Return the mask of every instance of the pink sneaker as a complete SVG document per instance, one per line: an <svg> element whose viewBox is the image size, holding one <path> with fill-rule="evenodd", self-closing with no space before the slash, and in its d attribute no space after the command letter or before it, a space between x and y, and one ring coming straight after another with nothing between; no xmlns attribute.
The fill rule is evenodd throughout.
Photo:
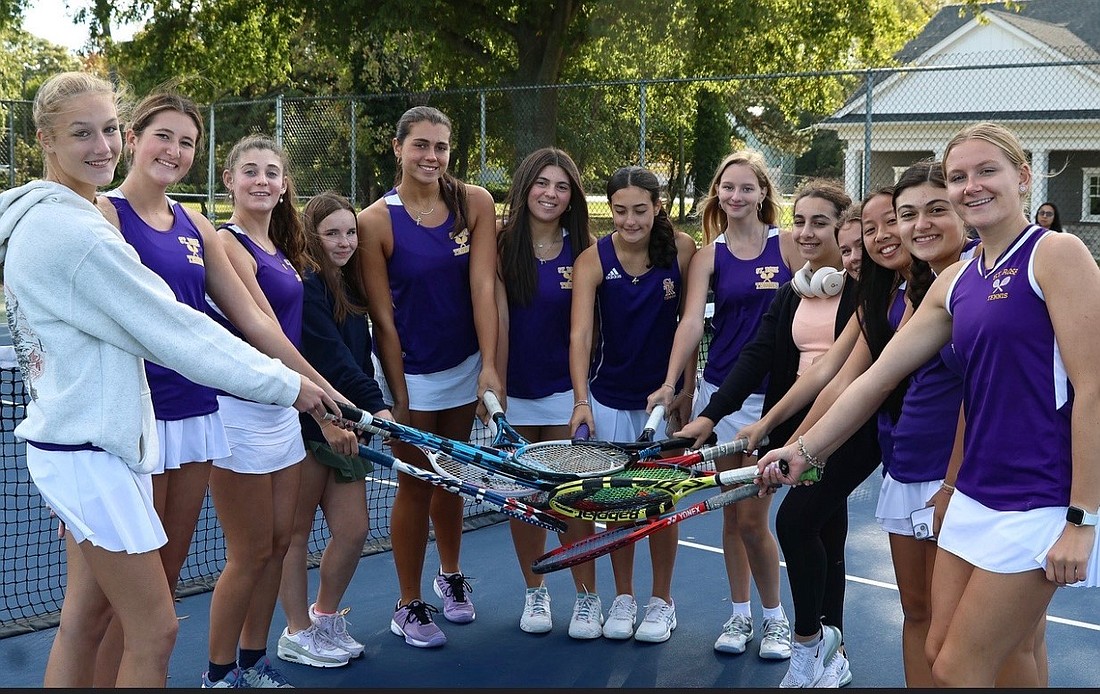
<svg viewBox="0 0 1100 694"><path fill-rule="evenodd" d="M476 616L474 607L469 598L472 589L465 576L460 573L446 575L442 574L436 576L433 582L434 592L444 601L443 614L448 621L455 623L469 623L474 621Z"/></svg>

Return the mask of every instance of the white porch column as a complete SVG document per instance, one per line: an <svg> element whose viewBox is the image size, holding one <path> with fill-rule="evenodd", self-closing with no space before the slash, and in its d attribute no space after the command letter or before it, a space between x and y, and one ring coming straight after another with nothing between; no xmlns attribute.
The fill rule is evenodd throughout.
<svg viewBox="0 0 1100 694"><path fill-rule="evenodd" d="M1033 221L1035 212L1039 206L1048 199L1048 194L1049 150L1041 149L1033 149L1031 157L1031 164L1033 175L1031 187L1030 203L1027 215L1029 219Z"/></svg>
<svg viewBox="0 0 1100 694"><path fill-rule="evenodd" d="M846 191L853 200L858 200L862 198L862 170L863 150L853 146L853 142L849 141L845 151L844 170L844 183Z"/></svg>

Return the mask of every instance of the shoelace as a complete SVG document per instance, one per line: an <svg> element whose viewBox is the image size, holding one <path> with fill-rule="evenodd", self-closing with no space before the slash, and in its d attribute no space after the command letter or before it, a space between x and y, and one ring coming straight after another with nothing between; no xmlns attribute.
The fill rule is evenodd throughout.
<svg viewBox="0 0 1100 694"><path fill-rule="evenodd" d="M263 658L253 666L257 679L263 680L265 679L269 680L277 685L281 685L288 684L288 680L277 670L270 666L267 658Z"/></svg>
<svg viewBox="0 0 1100 694"><path fill-rule="evenodd" d="M457 602L467 602L466 592L472 592L472 588L462 573L457 574L443 575L443 578L448 587L448 591L453 599Z"/></svg>
<svg viewBox="0 0 1100 694"><path fill-rule="evenodd" d="M350 608L345 608L336 613L333 622L333 630L336 635L341 638L348 637L348 624L345 616L350 610Z"/></svg>
<svg viewBox="0 0 1100 694"><path fill-rule="evenodd" d="M575 614L578 619L585 621L592 621L597 604L595 595L587 595L579 600L575 608Z"/></svg>
<svg viewBox="0 0 1100 694"><path fill-rule="evenodd" d="M778 620L766 620L764 629L763 639L773 639L785 642L789 642L790 638L787 630L782 622Z"/></svg>
<svg viewBox="0 0 1100 694"><path fill-rule="evenodd" d="M751 631L751 626L743 615L738 614L731 617L724 626L724 631L729 634L743 634Z"/></svg>
<svg viewBox="0 0 1100 694"><path fill-rule="evenodd" d="M646 614L642 621L649 622L671 621L671 614L673 609L672 605L666 603L662 605L647 605Z"/></svg>
<svg viewBox="0 0 1100 694"><path fill-rule="evenodd" d="M527 595L527 604L533 614L544 615L549 614L548 603L548 594L543 591L537 591Z"/></svg>
<svg viewBox="0 0 1100 694"><path fill-rule="evenodd" d="M438 608L418 600L414 600L406 606L408 610L405 619L405 623L409 623L415 619L422 625L427 625L433 621L431 615L433 613L438 613Z"/></svg>
<svg viewBox="0 0 1100 694"><path fill-rule="evenodd" d="M613 616L616 618L633 618L634 614L632 614L631 605L629 602L616 600L609 611L609 617Z"/></svg>

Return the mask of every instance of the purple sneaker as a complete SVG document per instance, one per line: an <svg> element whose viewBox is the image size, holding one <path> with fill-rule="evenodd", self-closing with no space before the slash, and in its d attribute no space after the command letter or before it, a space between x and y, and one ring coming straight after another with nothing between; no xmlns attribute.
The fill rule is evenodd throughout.
<svg viewBox="0 0 1100 694"><path fill-rule="evenodd" d="M434 624L431 613L438 612L438 609L419 600L413 600L409 604L397 608L391 621L390 629L393 634L404 637L406 643L414 647L425 648L443 646L446 642L447 638L443 632Z"/></svg>
<svg viewBox="0 0 1100 694"><path fill-rule="evenodd" d="M468 595L473 590L463 574L459 573L437 575L433 582L434 592L444 601L443 614L448 621L455 623L469 623L475 620L475 609Z"/></svg>

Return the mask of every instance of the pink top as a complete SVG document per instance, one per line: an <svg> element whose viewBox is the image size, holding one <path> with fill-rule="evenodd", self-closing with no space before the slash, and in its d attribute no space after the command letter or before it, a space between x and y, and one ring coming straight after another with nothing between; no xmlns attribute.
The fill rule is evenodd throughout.
<svg viewBox="0 0 1100 694"><path fill-rule="evenodd" d="M803 298L795 311L792 327L792 335L794 342L800 353L799 363L797 372L800 376L819 357L831 347L835 340L834 336L836 317L841 298L839 294L829 298Z"/></svg>

